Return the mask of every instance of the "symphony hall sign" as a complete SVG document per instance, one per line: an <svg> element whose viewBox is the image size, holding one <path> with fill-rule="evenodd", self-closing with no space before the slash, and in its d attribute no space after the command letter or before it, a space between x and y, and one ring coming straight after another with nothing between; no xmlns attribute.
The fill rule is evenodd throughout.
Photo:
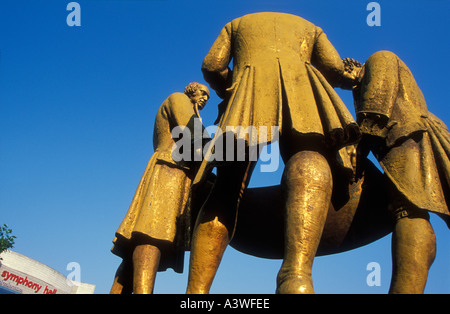
<svg viewBox="0 0 450 314"><path fill-rule="evenodd" d="M75 282L68 279L62 274L46 265L23 255L8 250L7 252L1 254L0 267L0 294L4 293L29 294L93 294L95 286L90 284Z"/></svg>

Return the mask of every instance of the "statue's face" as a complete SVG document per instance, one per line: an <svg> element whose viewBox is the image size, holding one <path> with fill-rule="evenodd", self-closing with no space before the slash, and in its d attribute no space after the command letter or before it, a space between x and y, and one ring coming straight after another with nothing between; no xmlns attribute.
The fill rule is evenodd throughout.
<svg viewBox="0 0 450 314"><path fill-rule="evenodd" d="M191 100L193 103L198 105L198 109L200 110L203 109L206 104L206 103L209 98L209 91L207 87L205 86L201 86L201 87L197 89L193 95L191 96Z"/></svg>

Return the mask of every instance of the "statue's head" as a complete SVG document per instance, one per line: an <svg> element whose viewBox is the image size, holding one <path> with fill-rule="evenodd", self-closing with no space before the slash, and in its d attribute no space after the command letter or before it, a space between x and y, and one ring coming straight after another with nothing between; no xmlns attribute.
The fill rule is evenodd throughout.
<svg viewBox="0 0 450 314"><path fill-rule="evenodd" d="M203 109L206 104L206 103L210 97L210 93L208 87L202 84L195 82L193 82L187 85L184 91L184 92L190 99L193 104L197 106L199 110Z"/></svg>

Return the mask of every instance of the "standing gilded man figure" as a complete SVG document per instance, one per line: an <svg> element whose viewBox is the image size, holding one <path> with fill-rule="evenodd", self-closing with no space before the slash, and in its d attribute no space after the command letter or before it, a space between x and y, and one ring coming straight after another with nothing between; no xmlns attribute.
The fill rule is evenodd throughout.
<svg viewBox="0 0 450 314"><path fill-rule="evenodd" d="M395 224L392 241L393 263L393 275L390 289L390 293L423 293L430 267L435 258L436 248L435 234L429 220L429 212L437 213L449 223L450 214L448 206L450 199L450 135L444 123L428 111L425 99L409 68L397 55L388 51L378 51L368 58L359 75L359 82L354 91L355 109L363 137L358 147L360 159L365 157L371 149L391 183L392 197L392 210L395 220Z"/></svg>
<svg viewBox="0 0 450 314"><path fill-rule="evenodd" d="M187 231L189 227L187 208L192 180L195 174L195 166L185 161L175 162L172 153L175 143L172 133L175 127L190 128L189 134L194 134L194 120L200 118L198 113L205 105L210 96L208 88L204 85L197 83L190 83L185 89L185 93L173 93L163 102L158 111L155 120L153 140L154 153L148 163L127 213L117 231L112 252L121 257L123 261L117 272L111 292L113 294L128 292L133 292L137 294L147 294L153 292L156 271L172 268L177 272L182 272L184 253L190 236Z"/></svg>
<svg viewBox="0 0 450 314"><path fill-rule="evenodd" d="M281 153L286 165L283 180L286 216L284 261L277 278L277 293L313 293L311 269L324 224L332 193L334 161L343 156L341 148L359 139L359 129L345 106L334 91L333 87L351 88L354 78L344 71L343 61L321 28L297 16L281 13L266 12L247 15L236 19L225 25L203 62L202 70L205 79L224 101L219 106L218 126L226 135L226 126L245 127L253 126L259 132L263 126L268 133L256 133L257 145L267 145L279 138ZM217 178L210 195L200 211L192 241L187 293L208 293L223 254L233 234L237 216L239 202L249 181L255 161L241 161L217 163ZM194 186L203 180L213 165L207 154L194 181ZM217 131L210 147L219 142ZM340 162L350 161L341 158Z"/></svg>

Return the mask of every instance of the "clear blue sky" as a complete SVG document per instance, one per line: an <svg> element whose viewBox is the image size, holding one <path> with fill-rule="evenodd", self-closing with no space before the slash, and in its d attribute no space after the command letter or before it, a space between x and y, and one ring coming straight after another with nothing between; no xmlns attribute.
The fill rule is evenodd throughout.
<svg viewBox="0 0 450 314"><path fill-rule="evenodd" d="M110 253L114 233L125 214L147 162L153 152L152 145L153 123L157 108L169 94L181 90L191 81L204 82L200 70L202 60L225 23L244 14L260 11L279 11L299 15L322 27L342 57L352 57L363 62L377 50L392 50L409 65L425 96L430 110L450 125L450 113L448 106L449 63L448 16L450 0L381 1L381 27L369 27L366 22L368 0L336 1L239 0L221 1L142 0L138 1L81 0L81 27L69 27L66 23L68 0L1 0L0 8L0 224L7 223L17 236L15 250L67 274L66 265L72 261L81 264L81 281L97 285L96 293L108 293L120 259ZM316 258L313 271L316 293L387 293L391 276L390 235L358 250ZM211 293L273 293L280 260L265 260L245 255L229 248L226 252L212 288ZM438 252L429 276L426 293L450 293L450 256L449 231L442 221L433 215L432 222L437 236ZM154 293L184 293L187 280L187 267L182 275L169 271L158 274ZM380 263L382 279L380 287L368 287L366 265L371 262ZM282 169L274 174L254 174L251 186L278 185ZM211 125L216 117L219 100L214 94L201 114L205 124ZM349 108L353 107L350 91L338 91Z"/></svg>

